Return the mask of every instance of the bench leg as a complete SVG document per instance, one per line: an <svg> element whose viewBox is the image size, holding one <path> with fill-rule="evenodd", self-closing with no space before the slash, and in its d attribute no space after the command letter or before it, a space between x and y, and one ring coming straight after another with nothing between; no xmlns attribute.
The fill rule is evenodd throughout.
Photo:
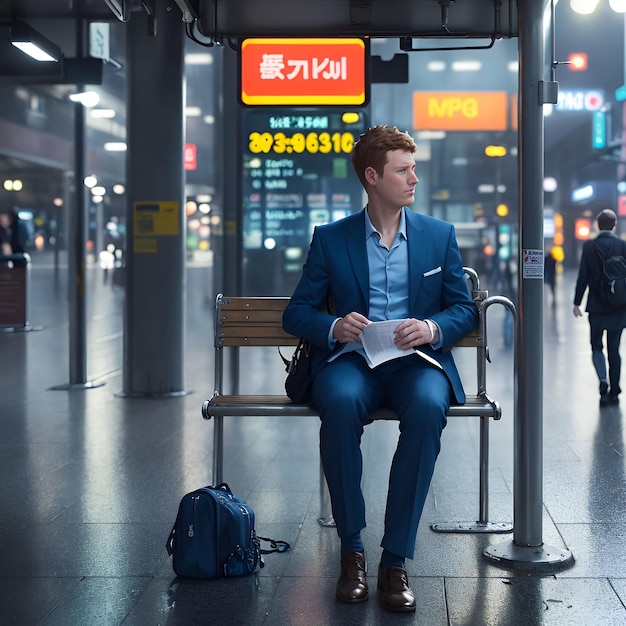
<svg viewBox="0 0 626 626"><path fill-rule="evenodd" d="M513 531L513 524L506 522L488 522L488 496L489 444L489 417L480 417L480 449L479 472L479 517L478 521L460 522L434 523L429 526L434 532L449 533L507 533Z"/></svg>
<svg viewBox="0 0 626 626"><path fill-rule="evenodd" d="M213 484L217 485L223 482L223 416L214 416L214 431L213 454Z"/></svg>
<svg viewBox="0 0 626 626"><path fill-rule="evenodd" d="M320 458L320 507L321 515L318 519L319 525L325 527L337 527L332 514L330 496L321 461Z"/></svg>

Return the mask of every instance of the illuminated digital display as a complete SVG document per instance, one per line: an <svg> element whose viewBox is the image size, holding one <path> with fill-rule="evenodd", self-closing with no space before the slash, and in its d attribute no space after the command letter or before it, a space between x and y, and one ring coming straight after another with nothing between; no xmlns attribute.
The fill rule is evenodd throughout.
<svg viewBox="0 0 626 626"><path fill-rule="evenodd" d="M246 250L266 250L285 247L307 248L315 225L334 221L363 208L363 190L351 167L350 156L355 142L366 129L366 115L360 110L320 109L281 109L273 111L258 108L243 110L243 243ZM302 266L296 264L296 271Z"/></svg>
<svg viewBox="0 0 626 626"><path fill-rule="evenodd" d="M268 132L253 132L249 134L249 143L248 148L250 152L256 154L273 152L278 154L293 153L301 154L305 152L310 154L351 153L355 138L352 132L324 132L320 133L316 132L303 133L297 132L290 135L283 132L272 133Z"/></svg>

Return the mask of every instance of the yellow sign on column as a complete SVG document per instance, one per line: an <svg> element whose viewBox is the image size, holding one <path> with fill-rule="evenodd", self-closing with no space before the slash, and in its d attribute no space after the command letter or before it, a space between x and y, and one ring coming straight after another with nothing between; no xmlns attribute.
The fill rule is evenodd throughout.
<svg viewBox="0 0 626 626"><path fill-rule="evenodd" d="M179 234L179 203L175 201L167 201L157 202L139 201L134 203L133 208L133 217L134 237L149 236L170 236Z"/></svg>

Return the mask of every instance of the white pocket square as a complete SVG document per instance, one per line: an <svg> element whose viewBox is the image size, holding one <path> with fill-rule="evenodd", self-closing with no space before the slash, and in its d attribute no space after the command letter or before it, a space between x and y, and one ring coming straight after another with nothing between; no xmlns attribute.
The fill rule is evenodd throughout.
<svg viewBox="0 0 626 626"><path fill-rule="evenodd" d="M441 266L438 266L438 267L423 273L423 277L428 277L436 274L441 272L442 270Z"/></svg>

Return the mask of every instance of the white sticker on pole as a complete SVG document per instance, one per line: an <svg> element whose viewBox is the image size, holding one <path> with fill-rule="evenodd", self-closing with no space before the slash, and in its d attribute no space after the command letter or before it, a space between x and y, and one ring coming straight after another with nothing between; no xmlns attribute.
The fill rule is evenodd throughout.
<svg viewBox="0 0 626 626"><path fill-rule="evenodd" d="M540 249L537 250L533 249L524 249L522 252L522 279L543 279L544 275L544 252Z"/></svg>

